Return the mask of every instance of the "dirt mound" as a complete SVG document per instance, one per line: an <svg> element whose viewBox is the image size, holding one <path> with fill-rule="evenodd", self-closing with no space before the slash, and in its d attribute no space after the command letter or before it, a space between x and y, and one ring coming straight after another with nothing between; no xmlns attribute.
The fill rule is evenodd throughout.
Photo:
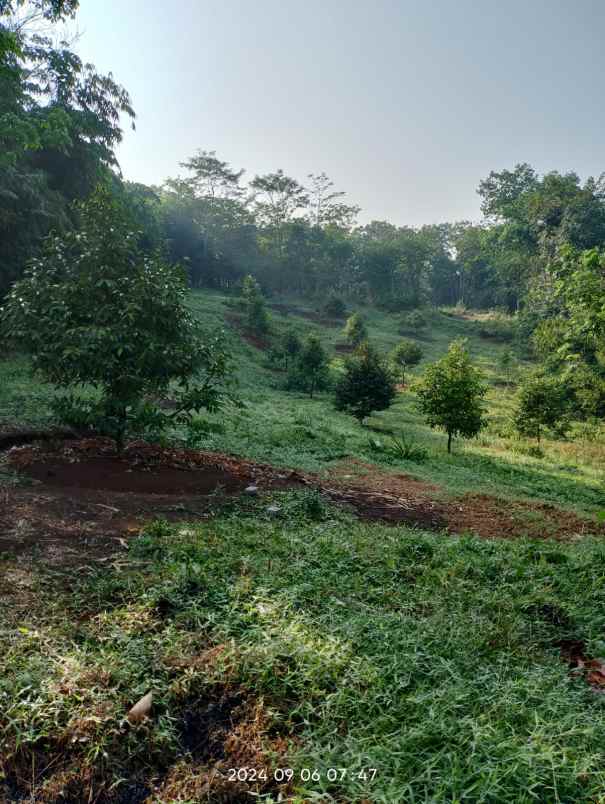
<svg viewBox="0 0 605 804"><path fill-rule="evenodd" d="M66 565L108 560L148 521L159 518L174 520L206 518L223 499L253 484L262 490L295 486L306 482L300 474L224 455L190 450L167 449L141 442L131 442L120 459L115 457L113 443L110 439L92 438L67 442L54 449L45 443L12 448L7 455L7 465L23 476L35 479L35 486L10 487L0 491L0 550L22 555L40 548L49 565Z"/></svg>
<svg viewBox="0 0 605 804"><path fill-rule="evenodd" d="M245 480L234 476L223 470L208 467L190 470L161 466L151 467L147 469L133 469L128 461L116 458L92 457L73 462L53 460L48 461L42 460L31 464L23 470L28 476L41 481L47 485L65 488L107 490L148 494L199 494L204 495L219 492L234 492L243 490L246 484Z"/></svg>

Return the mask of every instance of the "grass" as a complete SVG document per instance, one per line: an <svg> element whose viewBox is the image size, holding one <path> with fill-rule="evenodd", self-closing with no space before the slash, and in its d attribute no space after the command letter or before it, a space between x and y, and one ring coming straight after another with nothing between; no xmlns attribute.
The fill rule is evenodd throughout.
<svg viewBox="0 0 605 804"><path fill-rule="evenodd" d="M605 791L605 700L560 658L561 640L582 641L589 656L605 656L605 549L599 540L585 539L569 544L453 537L357 521L310 492L289 491L258 498L236 499L207 521L151 524L114 561L90 564L77 572L0 553L0 796L36 794L36 801L158 802L205 801L204 772L215 762L294 769L292 801L453 802L598 802ZM426 354L419 368L442 355L453 338L464 337L488 381L489 426L477 440L456 443L452 457L445 452L445 437L424 425L408 390L364 428L336 410L327 392L312 400L283 390L284 375L268 365L267 356L227 328L245 409L228 409L219 418L225 429L209 434L201 447L328 475L343 458L356 457L437 485L444 496L483 491L507 498L545 501L589 515L603 508L604 434L602 424L575 423L571 440L544 439L541 456L511 432L514 388L505 385L496 365L506 345L478 336L477 316L433 313L428 333L418 339ZM23 358L13 357L0 363L0 425L49 423L52 390L36 381ZM343 333L296 315L272 314L274 339L288 328L317 333L330 351ZM185 725L207 721L217 711L231 730L209 755L203 754ZM397 317L365 308L372 342L385 353L398 341ZM208 326L224 325L225 296L198 292L191 294L191 307ZM137 726L126 723L127 709L151 689L155 698L151 719ZM374 440L389 445L391 435L427 451L413 460L371 446ZM277 801L277 790L269 784L257 788L261 801ZM223 780L210 800L230 800L229 783ZM541 522L541 511L522 513ZM304 769L318 772L306 781Z"/></svg>
<svg viewBox="0 0 605 804"><path fill-rule="evenodd" d="M60 583L41 567L36 570L35 585L46 601L1 637L0 682L0 752L6 761L15 751L24 767L31 767L32 757L63 767L64 784L84 797L81 785L90 784L89 767L102 767L109 781L158 778L155 801L178 800L162 798L162 778L171 764L187 754L178 718L186 708L211 701L218 686L236 688L263 707L266 742L276 733L289 740L286 755L272 762L294 768L298 800L355 801L597 802L605 786L605 700L593 692L580 675L571 676L555 644L562 639L583 639L593 653L603 653L603 588L605 549L596 541L571 546L441 537L358 522L306 492L288 492L235 505L206 524L152 525L133 542L123 563ZM152 721L126 729L123 718L129 706L151 688L155 696ZM305 782L300 776L305 768L318 770L319 780ZM50 784L42 773L37 787L41 802ZM279 517L265 514L269 501L280 506ZM329 768L339 769L337 781L328 779Z"/></svg>
<svg viewBox="0 0 605 804"><path fill-rule="evenodd" d="M508 345L479 337L475 325L483 316L466 313L462 316L432 312L430 325L418 340L424 351L423 361L409 376L419 376L425 364L442 356L453 338L466 337L474 360L488 380L488 426L476 440L454 442L454 456L446 455L444 434L429 429L416 410L413 392L402 393L388 411L372 416L367 427L360 427L353 419L335 411L330 393L319 394L312 400L301 394L283 391L284 375L269 366L266 354L245 342L225 321L227 296L205 291L191 294L191 307L203 323L212 328L226 326L227 338L236 363L240 395L245 404L244 410L232 409L212 417L225 431L211 433L201 446L279 465L328 473L332 464L350 456L384 464L387 469L402 471L440 486L445 494L458 495L467 492L485 492L510 498L534 499L573 509L582 514L593 514L602 508L605 461L605 428L601 425L576 424L570 440L543 439L541 457L532 456L532 443L517 437L512 426L515 388L502 384L504 379L498 369L498 358ZM52 390L32 377L24 358L0 362L0 424L49 422ZM274 341L289 327L303 336L310 331L318 335L332 355L335 344L343 341L342 328L324 327L295 314L285 316L272 311ZM386 354L398 341L398 314L386 314L371 308L361 308L367 320L371 341ZM370 445L370 436L390 442L390 435L414 442L428 453L427 461L394 460L392 456L380 456ZM331 363L337 372L342 359L336 355Z"/></svg>

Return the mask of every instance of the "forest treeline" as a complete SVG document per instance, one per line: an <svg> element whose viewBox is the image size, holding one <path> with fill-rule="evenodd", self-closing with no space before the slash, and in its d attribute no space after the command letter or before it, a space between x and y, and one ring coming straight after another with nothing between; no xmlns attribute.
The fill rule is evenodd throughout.
<svg viewBox="0 0 605 804"><path fill-rule="evenodd" d="M125 125L136 118L127 90L80 59L68 42L57 42L53 26L76 13L78 0L0 0L0 295L4 295L39 253L45 236L77 230L80 205L102 184L128 210L142 250L185 266L192 287L238 289L246 275L254 275L265 294L293 294L315 300L334 294L352 303L368 302L396 312L428 305L463 305L474 308L496 308L516 314L518 341L532 345L534 355L558 369L570 365L591 377L590 410L600 411L604 404L605 280L603 249L605 242L605 177L581 179L574 172L538 174L528 163L492 173L478 184L483 220L478 223L462 221L413 228L380 220L358 225L359 208L322 171L303 178L290 177L281 170L251 177L213 151L201 150L181 163L181 176L166 179L160 187L122 180L115 154Z"/></svg>

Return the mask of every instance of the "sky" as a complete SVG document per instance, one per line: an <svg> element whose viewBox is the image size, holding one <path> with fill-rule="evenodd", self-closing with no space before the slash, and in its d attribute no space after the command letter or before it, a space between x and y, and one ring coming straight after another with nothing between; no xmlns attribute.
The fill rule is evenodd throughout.
<svg viewBox="0 0 605 804"><path fill-rule="evenodd" d="M362 206L361 223L380 218L408 226L481 217L476 187L489 172L529 161L539 172L575 170L582 178L605 171L605 106L603 102L605 7L603 0L303 0L84 0L71 31L79 34L76 48L82 57L113 76L130 92L137 115L136 132L127 131L117 154L126 179L159 185L166 177L186 174L179 164L200 149L211 150L250 178L280 168L304 183L308 174L326 172L350 202Z"/></svg>

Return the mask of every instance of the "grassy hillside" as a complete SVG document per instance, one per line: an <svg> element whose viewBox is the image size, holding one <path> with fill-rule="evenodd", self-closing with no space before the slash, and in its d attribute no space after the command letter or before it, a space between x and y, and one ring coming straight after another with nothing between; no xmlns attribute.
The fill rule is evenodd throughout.
<svg viewBox="0 0 605 804"><path fill-rule="evenodd" d="M424 351L424 360L409 376L420 375L423 365L442 356L453 338L466 337L474 360L485 374L490 386L487 398L489 425L477 440L455 442L455 455L447 457L444 435L427 427L415 408L414 393L402 392L392 408L371 418L366 427L360 427L353 419L335 411L330 394L320 394L317 400L283 390L284 375L269 369L266 354L245 342L231 329L230 339L237 363L241 395L247 406L245 412L234 411L224 419L225 433L211 438L207 446L279 464L317 471L328 471L332 463L351 455L373 462L386 460L368 445L371 437L388 444L390 435L408 437L428 449L429 459L424 463L389 462L388 467L437 484L450 493L479 491L513 497L538 499L592 513L602 504L602 479L605 468L605 430L578 424L570 441L545 439L542 458L531 457L531 443L517 437L511 423L515 389L507 386L498 366L498 358L507 346L477 336L472 315L462 318L434 312L425 334L415 337ZM336 369L343 358L334 353L334 345L343 341L342 328L322 326L298 314L284 315L272 310L274 341L289 327L301 334L315 332L333 356ZM397 315L389 315L373 309L364 309L371 340L381 351L388 352L399 340ZM197 292L191 301L200 318L219 324L224 318L224 298ZM301 312L307 308L295 305Z"/></svg>
<svg viewBox="0 0 605 804"><path fill-rule="evenodd" d="M257 793L261 802L599 802L605 789L605 608L602 539L582 536L570 514L562 509L593 515L603 506L604 437L599 427L576 424L570 440L545 439L543 457L532 457L531 444L515 437L510 422L515 389L505 385L496 366L504 346L478 337L473 316L432 314L430 328L418 341L426 352L423 364L441 357L454 337L468 337L474 361L484 370L489 386L489 426L479 439L457 442L450 457L443 435L429 430L416 411L410 390L402 391L393 407L363 426L336 410L328 392L313 399L283 390L284 374L270 366L266 352L245 340L234 324L224 296L192 293L191 305L201 320L227 329L244 406L214 417L224 430L207 437L201 446L326 477L356 472L361 461L412 490L410 475L456 511L464 493L534 501L521 515L532 518L543 541L489 539L358 520L314 490L260 491L258 496L210 497L198 512L195 497L141 501L141 495L15 484L15 476L0 473L0 801L176 804L206 800L245 801L246 790ZM31 375L27 361L14 357L0 363L0 427L47 424L52 393ZM330 351L337 372L341 358L334 350L342 329L315 321L312 310L292 301L293 312L272 312L272 340L289 328L317 334ZM421 463L390 458L370 443L403 434L428 450ZM387 352L399 339L396 316L366 309L371 341ZM128 709L147 692L153 693L151 716L139 723L128 723ZM572 518L571 537L566 544L548 540L553 519ZM537 501L557 504L548 521ZM520 504L503 504L506 515L518 513Z"/></svg>
<svg viewBox="0 0 605 804"><path fill-rule="evenodd" d="M330 393L322 393L312 400L302 394L283 391L284 374L270 367L266 352L246 342L225 318L231 314L222 295L205 291L192 293L191 304L201 321L211 327L225 327L235 362L240 396L245 403L244 410L233 408L213 418L225 427L223 433L211 435L201 446L289 467L329 473L332 464L350 456L381 464L391 471L402 471L442 487L443 493L483 492L522 499L537 499L590 514L602 507L603 488L602 479L605 468L605 427L576 423L568 440L544 439L542 457L532 457L532 443L516 436L511 422L515 389L506 385L497 363L506 346L477 336L473 314L464 317L433 312L427 329L422 335L405 334L417 340L425 352L421 365L409 373L411 379L421 373L423 365L442 356L453 338L466 337L473 359L485 374L490 386L487 398L489 425L476 440L455 442L453 456L446 455L444 435L427 427L415 408L415 396L409 391L399 394L396 404L388 411L373 416L365 427L360 427L355 420L334 410ZM31 378L26 361L20 358L0 363L0 424L48 421L51 392ZM312 332L318 335L332 356L335 370L343 358L333 351L336 344L343 341L342 326L325 326L302 315L313 310L293 300L291 305L298 313L271 312L273 341L289 327L302 335ZM398 342L398 316L363 308L372 344L386 353ZM425 462L394 461L371 448L371 438L388 445L391 436L404 436L425 447L430 455Z"/></svg>

